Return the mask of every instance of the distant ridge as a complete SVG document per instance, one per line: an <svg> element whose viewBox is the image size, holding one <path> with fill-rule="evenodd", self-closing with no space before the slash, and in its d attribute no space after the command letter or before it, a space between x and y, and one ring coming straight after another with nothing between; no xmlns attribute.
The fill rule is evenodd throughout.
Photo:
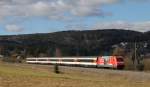
<svg viewBox="0 0 150 87"><path fill-rule="evenodd" d="M104 30L93 30L75 31L65 31L49 33L43 33L31 34L13 35L6 35L0 36L0 47L5 47L5 51L7 49L12 51L16 49L14 48L18 48L20 50L26 49L30 50L34 50L38 49L43 51L40 53L44 53L49 50L52 51L53 49L53 52L55 48L59 48L65 50L67 55L68 51L71 52L69 55L73 55L76 54L75 51L82 51L87 53L83 53L83 55L91 52L92 53L95 55L99 53L99 50L107 50L111 49L112 46L118 44L122 42L138 42L145 41L149 44L147 45L150 46L150 31L148 32L143 32L145 33L135 31L118 29L106 29ZM53 54L54 56L54 51ZM44 50L45 48L45 52ZM65 55L65 52L64 53Z"/></svg>

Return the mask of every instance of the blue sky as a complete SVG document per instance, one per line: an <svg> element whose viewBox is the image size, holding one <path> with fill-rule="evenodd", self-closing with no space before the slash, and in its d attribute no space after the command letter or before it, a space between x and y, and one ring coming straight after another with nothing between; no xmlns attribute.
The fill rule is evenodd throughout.
<svg viewBox="0 0 150 87"><path fill-rule="evenodd" d="M150 27L150 0L0 0L0 35L24 34L35 33L45 33L61 31L72 30L84 30L88 29L92 30L99 29L121 29L119 28L130 30L140 31L142 32L149 31Z"/></svg>

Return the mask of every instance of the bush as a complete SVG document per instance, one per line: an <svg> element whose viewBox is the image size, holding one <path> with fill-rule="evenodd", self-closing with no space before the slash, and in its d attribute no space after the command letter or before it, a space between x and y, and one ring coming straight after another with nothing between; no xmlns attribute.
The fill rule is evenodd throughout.
<svg viewBox="0 0 150 87"><path fill-rule="evenodd" d="M132 59L126 58L124 59L125 63L125 70L134 70L134 66L132 61L130 60Z"/></svg>
<svg viewBox="0 0 150 87"><path fill-rule="evenodd" d="M144 64L139 64L136 66L137 70L142 71L144 70Z"/></svg>
<svg viewBox="0 0 150 87"><path fill-rule="evenodd" d="M55 64L54 67L54 72L58 74L59 73L60 73L59 69L59 65L57 64Z"/></svg>
<svg viewBox="0 0 150 87"><path fill-rule="evenodd" d="M1 60L5 62L18 63L22 63L22 59L19 59L11 57L6 57Z"/></svg>
<svg viewBox="0 0 150 87"><path fill-rule="evenodd" d="M150 71L150 59L144 59L143 63L144 65L144 70L149 71Z"/></svg>

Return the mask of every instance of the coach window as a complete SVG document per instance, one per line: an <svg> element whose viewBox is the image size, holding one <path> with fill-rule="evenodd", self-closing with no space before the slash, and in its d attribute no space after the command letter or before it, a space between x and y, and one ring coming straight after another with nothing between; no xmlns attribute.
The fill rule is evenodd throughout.
<svg viewBox="0 0 150 87"><path fill-rule="evenodd" d="M74 60L72 59L62 59L63 62L74 62Z"/></svg>
<svg viewBox="0 0 150 87"><path fill-rule="evenodd" d="M94 60L92 59L88 60L84 59L80 59L77 61L82 62L94 62Z"/></svg>

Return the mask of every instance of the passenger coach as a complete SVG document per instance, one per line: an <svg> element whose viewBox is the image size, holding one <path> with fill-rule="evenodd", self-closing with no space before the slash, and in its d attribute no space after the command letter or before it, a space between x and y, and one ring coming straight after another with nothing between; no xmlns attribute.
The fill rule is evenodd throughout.
<svg viewBox="0 0 150 87"><path fill-rule="evenodd" d="M83 66L98 67L112 68L115 69L123 69L125 65L124 64L124 60L122 56L100 56L98 57L53 57L37 58L27 58L26 62L28 63L37 64L57 64L64 65L73 66L71 65L78 66Z"/></svg>

